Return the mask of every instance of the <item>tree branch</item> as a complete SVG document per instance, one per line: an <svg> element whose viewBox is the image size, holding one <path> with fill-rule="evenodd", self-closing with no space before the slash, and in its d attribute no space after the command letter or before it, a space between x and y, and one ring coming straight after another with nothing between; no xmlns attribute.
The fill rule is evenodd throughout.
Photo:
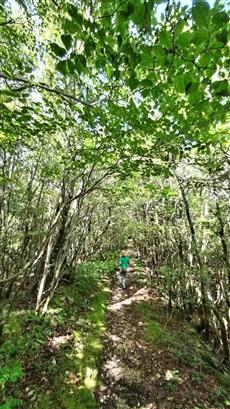
<svg viewBox="0 0 230 409"><path fill-rule="evenodd" d="M25 84L25 87L32 88L36 88L46 90L46 91L57 95L65 99L73 101L89 107L93 107L92 103L83 100L65 92L65 91L58 89L49 87L47 84L41 82L35 83L33 83L28 80L21 78L15 77L13 78L2 73L0 73L0 78L4 79L6 81L10 81ZM18 91L22 90L21 86L20 88L13 89L14 91ZM23 89L25 89L24 86Z"/></svg>

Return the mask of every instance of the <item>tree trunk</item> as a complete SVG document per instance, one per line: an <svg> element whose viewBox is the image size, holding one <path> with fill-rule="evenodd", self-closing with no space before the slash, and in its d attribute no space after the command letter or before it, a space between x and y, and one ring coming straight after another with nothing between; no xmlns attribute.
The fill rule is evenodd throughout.
<svg viewBox="0 0 230 409"><path fill-rule="evenodd" d="M182 184L180 180L177 178L183 201L185 209L185 211L191 235L192 249L195 255L197 263L199 267L200 273L200 278L201 298L204 315L205 323L205 339L209 341L210 332L210 328L209 317L210 313L209 308L207 296L206 285L204 276L203 271L203 263L200 256L197 243L194 224L193 223L190 210L189 204Z"/></svg>
<svg viewBox="0 0 230 409"><path fill-rule="evenodd" d="M44 290L47 278L49 271L49 267L50 259L52 248L52 236L50 236L47 246L45 263L44 265L44 269L41 281L39 286L36 304L36 311L39 311L41 304Z"/></svg>

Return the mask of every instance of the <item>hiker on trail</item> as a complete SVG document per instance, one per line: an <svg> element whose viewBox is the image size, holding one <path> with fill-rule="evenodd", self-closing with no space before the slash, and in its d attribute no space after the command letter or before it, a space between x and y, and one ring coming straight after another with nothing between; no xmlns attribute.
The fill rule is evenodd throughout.
<svg viewBox="0 0 230 409"><path fill-rule="evenodd" d="M129 259L127 255L126 256L126 252L122 252L121 257L119 258L120 276L120 283L123 288L126 288L126 278L127 270L129 266Z"/></svg>

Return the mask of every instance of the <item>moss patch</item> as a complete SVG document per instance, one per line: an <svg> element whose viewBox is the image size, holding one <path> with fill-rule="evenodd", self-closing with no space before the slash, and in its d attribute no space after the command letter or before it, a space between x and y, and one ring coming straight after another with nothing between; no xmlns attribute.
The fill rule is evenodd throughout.
<svg viewBox="0 0 230 409"><path fill-rule="evenodd" d="M155 317L151 307L147 302L143 301L137 304L137 310L140 314L144 320L145 328L145 336L146 340L150 342L161 343L168 343L170 340L170 333L166 330L157 322L156 317Z"/></svg>

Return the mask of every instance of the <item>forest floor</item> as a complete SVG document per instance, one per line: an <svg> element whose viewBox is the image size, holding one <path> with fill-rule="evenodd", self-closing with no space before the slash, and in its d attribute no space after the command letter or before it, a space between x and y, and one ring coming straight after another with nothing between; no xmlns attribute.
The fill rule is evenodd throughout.
<svg viewBox="0 0 230 409"><path fill-rule="evenodd" d="M165 299L146 282L146 274L141 267L134 265L134 271L129 273L128 288L124 290L120 288L114 270L117 262L117 258L109 260L89 262L81 265L72 279L61 284L53 301L45 317L36 316L33 307L25 303L18 305L9 317L0 347L0 409L85 409L222 409L230 407L230 376L226 373L221 372L217 358L213 356L210 348L204 344L193 328L184 321L179 311L175 309L169 314Z"/></svg>
<svg viewBox="0 0 230 409"><path fill-rule="evenodd" d="M225 389L218 378L218 372L213 370L210 360L210 352L200 339L192 328L185 323L179 313L175 311L169 314L164 300L155 291L144 286L140 271L131 272L127 289L118 288L117 280L113 280L112 289L112 295L108 306L106 324L103 340L104 347L97 394L98 409L186 409L209 409L226 408L230 406Z"/></svg>

